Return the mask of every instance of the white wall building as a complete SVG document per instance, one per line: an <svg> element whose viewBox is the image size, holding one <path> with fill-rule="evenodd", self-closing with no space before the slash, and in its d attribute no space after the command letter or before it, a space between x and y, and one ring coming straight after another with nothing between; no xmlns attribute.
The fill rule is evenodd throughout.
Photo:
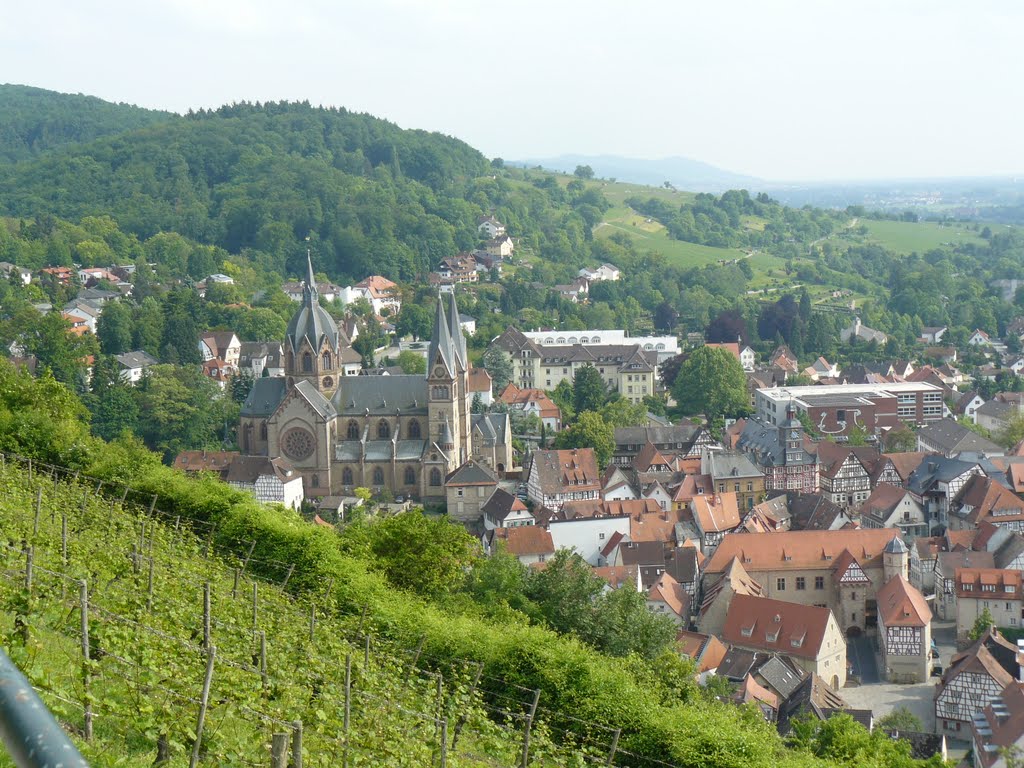
<svg viewBox="0 0 1024 768"><path fill-rule="evenodd" d="M630 532L630 515L593 518L578 518L570 520L551 520L548 527L555 549L570 549L575 551L592 566L599 566L600 554L613 535L617 533L624 537L628 537Z"/></svg>
<svg viewBox="0 0 1024 768"><path fill-rule="evenodd" d="M522 335L536 343L546 346L573 346L577 344L588 347L607 345L626 345L639 344L644 350L657 352L659 364L680 353L678 339L674 336L646 336L630 337L623 329L603 329L601 330L567 331L525 331Z"/></svg>

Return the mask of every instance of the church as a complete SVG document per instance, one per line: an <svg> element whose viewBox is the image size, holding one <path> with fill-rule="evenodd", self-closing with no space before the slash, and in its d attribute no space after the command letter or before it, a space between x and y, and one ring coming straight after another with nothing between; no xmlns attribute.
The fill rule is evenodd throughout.
<svg viewBox="0 0 1024 768"><path fill-rule="evenodd" d="M338 324L321 305L311 264L308 260L302 304L289 323L284 344L284 376L257 379L241 410L238 438L242 454L286 458L303 479L305 496L350 495L356 487L366 487L377 493L385 489L425 502L444 502L446 476L471 459L501 477L512 464L511 429L507 414L472 414L468 384L470 365L454 293L437 300L425 375L343 376Z"/></svg>

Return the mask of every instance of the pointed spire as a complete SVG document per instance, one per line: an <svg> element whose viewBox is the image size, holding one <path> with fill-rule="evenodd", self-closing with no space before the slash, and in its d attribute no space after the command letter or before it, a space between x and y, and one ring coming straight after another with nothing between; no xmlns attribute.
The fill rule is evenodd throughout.
<svg viewBox="0 0 1024 768"><path fill-rule="evenodd" d="M441 438L442 447L449 450L454 444L454 439L450 423L447 415L445 415Z"/></svg>
<svg viewBox="0 0 1024 768"><path fill-rule="evenodd" d="M448 310L450 334L455 354L457 356L460 368L464 370L468 369L468 361L466 343L465 337L462 331L459 312L456 303L454 288L449 295L450 297Z"/></svg>
<svg viewBox="0 0 1024 768"><path fill-rule="evenodd" d="M453 375L456 371L456 362L454 358L452 343L444 310L443 300L439 294L437 303L434 323L428 353L428 377L440 354L449 375Z"/></svg>
<svg viewBox="0 0 1024 768"><path fill-rule="evenodd" d="M315 280L311 259L311 252L307 247L307 270L305 283L303 291L304 299L307 306L318 302L318 291Z"/></svg>

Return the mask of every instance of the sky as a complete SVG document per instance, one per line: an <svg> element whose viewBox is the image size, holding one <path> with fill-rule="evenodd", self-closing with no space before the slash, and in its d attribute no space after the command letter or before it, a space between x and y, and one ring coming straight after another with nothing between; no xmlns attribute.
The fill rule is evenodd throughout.
<svg viewBox="0 0 1024 768"><path fill-rule="evenodd" d="M1013 0L866 0L840 3L833 0L512 0L288 0L0 0L0 80L180 112L242 100L302 100L371 113L407 127L439 131L463 139L490 157L531 158L571 153L649 158L683 156L772 181L880 179L1024 174L1024 57L1018 40L1024 25L1024 4Z"/></svg>

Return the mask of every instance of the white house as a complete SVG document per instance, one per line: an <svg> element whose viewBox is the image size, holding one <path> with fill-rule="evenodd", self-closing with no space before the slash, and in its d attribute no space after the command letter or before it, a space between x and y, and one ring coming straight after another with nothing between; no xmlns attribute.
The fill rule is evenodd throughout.
<svg viewBox="0 0 1024 768"><path fill-rule="evenodd" d="M500 235L505 234L506 229L504 225L493 216L483 216L478 221L478 233L490 239L496 238Z"/></svg>
<svg viewBox="0 0 1024 768"><path fill-rule="evenodd" d="M341 289L338 298L339 302L345 307L360 298L368 299L376 315L382 315L386 309L393 315L397 315L401 308L401 300L396 283L381 276L375 275L367 278L353 286L349 286Z"/></svg>
<svg viewBox="0 0 1024 768"><path fill-rule="evenodd" d="M968 344L974 346L992 346L992 341L989 335L984 331L980 329L976 329L968 340Z"/></svg>
<svg viewBox="0 0 1024 768"><path fill-rule="evenodd" d="M741 365L745 371L753 371L756 363L756 353L750 346L744 346L742 350L740 350L739 357Z"/></svg>
<svg viewBox="0 0 1024 768"><path fill-rule="evenodd" d="M253 493L261 503L279 503L293 509L298 509L302 504L304 497L302 477L284 459L261 456L237 456L227 470L225 479L233 487Z"/></svg>
<svg viewBox="0 0 1024 768"><path fill-rule="evenodd" d="M459 324L466 336L473 336L476 332L477 324L475 318L465 314L460 313L459 318Z"/></svg>
<svg viewBox="0 0 1024 768"><path fill-rule="evenodd" d="M138 350L115 356L116 361L120 367L120 377L122 381L133 384L137 382L141 379L145 369L158 363L158 360L144 351Z"/></svg>
<svg viewBox="0 0 1024 768"><path fill-rule="evenodd" d="M621 277L621 271L613 265L605 263L594 269L583 268L578 271L578 276L589 281L618 281Z"/></svg>
<svg viewBox="0 0 1024 768"><path fill-rule="evenodd" d="M0 262L0 274L5 279L10 280L13 273L16 274L20 280L25 286L31 284L31 270L17 266L9 262Z"/></svg>
<svg viewBox="0 0 1024 768"><path fill-rule="evenodd" d="M221 331L217 332L206 332L201 335L198 345L204 362L219 358L225 362L228 366L237 367L239 362L241 350L241 343L237 336L232 331Z"/></svg>
<svg viewBox="0 0 1024 768"><path fill-rule="evenodd" d="M609 544L613 535L618 534L620 539L629 537L631 519L629 515L582 518L567 520L552 519L548 526L555 549L572 549L592 566L598 566L602 550Z"/></svg>
<svg viewBox="0 0 1024 768"><path fill-rule="evenodd" d="M214 283L219 283L233 285L235 282L234 278L221 273L216 273L208 276L205 281L207 284Z"/></svg>

